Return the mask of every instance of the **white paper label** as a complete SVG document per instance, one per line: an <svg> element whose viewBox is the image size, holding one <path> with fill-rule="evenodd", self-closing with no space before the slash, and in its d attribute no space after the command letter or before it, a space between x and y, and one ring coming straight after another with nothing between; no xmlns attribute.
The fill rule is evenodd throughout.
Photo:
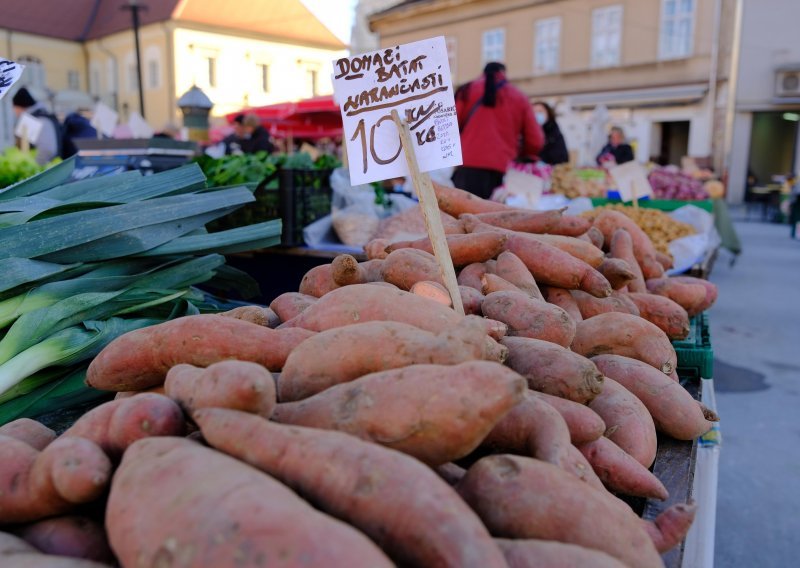
<svg viewBox="0 0 800 568"><path fill-rule="evenodd" d="M24 66L12 61L0 58L0 99L2 99L9 90L20 78L24 69Z"/></svg>
<svg viewBox="0 0 800 568"><path fill-rule="evenodd" d="M335 100L339 103L342 114L351 183L356 185L409 175L397 129L391 117L392 110L397 110L401 118L408 123L420 171L424 172L462 164L460 138L445 41L442 36L340 59L333 62Z"/></svg>
<svg viewBox="0 0 800 568"><path fill-rule="evenodd" d="M143 138L148 139L152 137L154 133L153 129L150 126L139 113L134 111L130 113L128 124L132 134L133 138Z"/></svg>
<svg viewBox="0 0 800 568"><path fill-rule="evenodd" d="M504 185L507 195L507 204L509 199L513 199L513 206L526 208L535 209L542 195L544 188L544 180L541 178L532 174L512 168L508 168L504 177Z"/></svg>
<svg viewBox="0 0 800 568"><path fill-rule="evenodd" d="M43 127L43 121L27 113L23 113L20 117L15 129L15 135L21 138L27 139L29 143L35 145L37 142Z"/></svg>
<svg viewBox="0 0 800 568"><path fill-rule="evenodd" d="M101 102L98 102L94 109L91 123L99 132L108 137L112 137L118 121L118 113L106 105Z"/></svg>
<svg viewBox="0 0 800 568"><path fill-rule="evenodd" d="M653 191L648 179L645 168L634 160L611 168L609 170L620 194L622 201L629 202L653 195Z"/></svg>

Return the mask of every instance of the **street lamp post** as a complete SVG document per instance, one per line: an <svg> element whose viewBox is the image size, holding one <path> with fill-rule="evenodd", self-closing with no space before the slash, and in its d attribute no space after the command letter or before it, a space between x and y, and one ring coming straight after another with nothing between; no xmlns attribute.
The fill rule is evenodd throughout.
<svg viewBox="0 0 800 568"><path fill-rule="evenodd" d="M140 47L139 26L140 28L139 12L147 9L147 6L139 4L138 0L128 0L128 3L122 6L122 10L128 10L131 12L135 43L136 65L139 102L139 113L144 119L145 115L143 90Z"/></svg>

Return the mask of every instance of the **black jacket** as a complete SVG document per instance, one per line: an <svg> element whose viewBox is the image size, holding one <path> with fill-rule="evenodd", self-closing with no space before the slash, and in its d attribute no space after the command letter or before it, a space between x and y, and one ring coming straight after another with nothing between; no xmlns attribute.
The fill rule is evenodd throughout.
<svg viewBox="0 0 800 568"><path fill-rule="evenodd" d="M609 143L603 147L596 159L597 163L601 165L601 157L606 154L610 154L614 156L617 165L635 160L632 147L628 144L624 143L614 147Z"/></svg>
<svg viewBox="0 0 800 568"><path fill-rule="evenodd" d="M273 152L275 148L270 139L269 132L261 126L258 126L253 132L251 137L240 141L241 148L244 153L255 153L261 151L265 151L269 153Z"/></svg>
<svg viewBox="0 0 800 568"><path fill-rule="evenodd" d="M569 154L566 146L565 141L560 129L555 121L548 121L542 126L545 137L545 145L539 153L539 158L544 162L550 165L554 165L569 162Z"/></svg>

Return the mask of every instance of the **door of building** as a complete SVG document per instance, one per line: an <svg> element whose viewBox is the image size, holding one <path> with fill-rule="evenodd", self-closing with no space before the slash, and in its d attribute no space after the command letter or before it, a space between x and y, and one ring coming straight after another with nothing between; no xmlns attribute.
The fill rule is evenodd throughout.
<svg viewBox="0 0 800 568"><path fill-rule="evenodd" d="M657 162L662 165L681 165L681 159L688 154L690 121L670 121L670 122L660 122L661 132L661 138Z"/></svg>
<svg viewBox="0 0 800 568"><path fill-rule="evenodd" d="M757 112L753 114L748 166L748 177L752 177L751 184L763 186L775 183L774 176L784 176L793 172L797 166L795 162L798 127L800 119L800 113L794 112Z"/></svg>

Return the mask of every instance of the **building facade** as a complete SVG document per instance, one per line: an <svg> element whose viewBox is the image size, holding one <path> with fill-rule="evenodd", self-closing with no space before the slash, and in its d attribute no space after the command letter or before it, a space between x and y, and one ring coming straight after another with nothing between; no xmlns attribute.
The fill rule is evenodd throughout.
<svg viewBox="0 0 800 568"><path fill-rule="evenodd" d="M505 62L509 78L533 100L542 99L556 106L560 124L576 163L590 164L604 141L607 130L613 123L624 128L639 161L679 164L683 156L692 156L713 166L717 172L728 171L732 201L743 199L743 178L748 166L741 156L750 145L742 138L749 127L743 100L751 86L745 76L758 75L760 103L776 104L772 90L777 57L783 66L800 61L799 46L788 29L800 14L800 1L782 0L407 0L370 17L371 28L379 34L382 47L438 35L446 36L455 83L462 83L477 77L488 60ZM760 57L748 45L760 45L771 44L771 57ZM795 137L787 154L797 155ZM786 99L779 109L796 108ZM740 17L758 11L758 18Z"/></svg>
<svg viewBox="0 0 800 568"><path fill-rule="evenodd" d="M244 108L332 93L330 74L331 61L343 56L347 47L298 0L241 0L225 3L208 0L161 0L144 2L139 33L144 117L157 130L170 123L182 123L176 100L193 85L200 86L214 103L212 118ZM72 0L69 13L55 12L48 0L6 0L12 4L0 21L0 43L4 57L27 65L19 85L27 85L37 98L50 101L55 111L62 113L102 101L119 112L123 122L130 111L139 111L139 89L135 47L130 12L124 9L129 0ZM0 104L0 143L10 143L13 120L8 96Z"/></svg>

